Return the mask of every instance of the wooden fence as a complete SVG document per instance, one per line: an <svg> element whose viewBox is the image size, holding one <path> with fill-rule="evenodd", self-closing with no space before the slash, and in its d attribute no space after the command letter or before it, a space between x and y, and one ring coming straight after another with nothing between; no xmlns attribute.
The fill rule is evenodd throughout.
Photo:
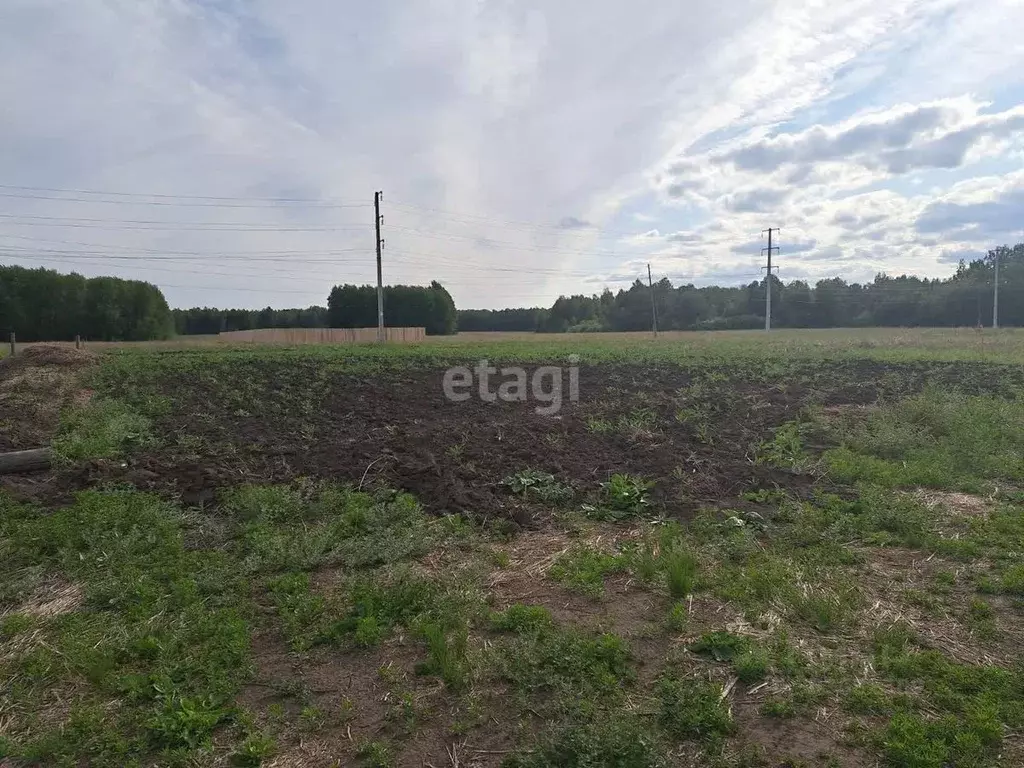
<svg viewBox="0 0 1024 768"><path fill-rule="evenodd" d="M378 328L291 328L287 329L260 329L240 331L220 332L218 340L226 341L297 344L331 344L377 342ZM385 341L411 343L422 342L425 338L425 329L421 327L385 327Z"/></svg>

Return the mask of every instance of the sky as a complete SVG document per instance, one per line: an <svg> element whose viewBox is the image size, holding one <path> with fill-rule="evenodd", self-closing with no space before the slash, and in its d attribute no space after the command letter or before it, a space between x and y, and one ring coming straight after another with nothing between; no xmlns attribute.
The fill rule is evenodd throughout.
<svg viewBox="0 0 1024 768"><path fill-rule="evenodd" d="M171 306L276 307L323 305L331 284L376 282L373 192L381 190L384 283L444 283L461 309L548 305L559 295L621 289L650 270L676 284L741 284L762 278L764 229L776 226L780 279L866 281L881 273L942 277L996 245L1024 240L1024 36L1024 3L1019 0L694 0L676 4L659 0L395 0L384 3L312 0L7 0L0 4L0 248L3 263L147 280L161 287Z"/></svg>

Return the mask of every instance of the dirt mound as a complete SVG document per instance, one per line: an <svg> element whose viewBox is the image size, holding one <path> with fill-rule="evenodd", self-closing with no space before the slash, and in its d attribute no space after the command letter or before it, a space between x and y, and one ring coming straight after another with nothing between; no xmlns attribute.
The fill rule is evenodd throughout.
<svg viewBox="0 0 1024 768"><path fill-rule="evenodd" d="M93 353L58 344L37 344L23 348L14 357L7 357L0 361L0 371L8 372L28 367L43 366L56 366L66 368L75 368L87 365L94 361L96 357Z"/></svg>
<svg viewBox="0 0 1024 768"><path fill-rule="evenodd" d="M86 402L90 393L78 384L79 372L96 359L95 354L56 344L39 344L19 349L17 356L0 359L0 451L22 450L47 445L57 429L61 410L70 404Z"/></svg>

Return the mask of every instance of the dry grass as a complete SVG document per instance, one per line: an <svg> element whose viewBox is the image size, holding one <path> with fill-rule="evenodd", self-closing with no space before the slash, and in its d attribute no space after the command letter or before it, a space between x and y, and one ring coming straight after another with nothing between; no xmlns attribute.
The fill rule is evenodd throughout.
<svg viewBox="0 0 1024 768"><path fill-rule="evenodd" d="M987 514L993 508L993 501L974 495L957 492L947 492L925 489L921 489L916 494L917 498L930 508L940 507L956 515L965 516L979 516Z"/></svg>

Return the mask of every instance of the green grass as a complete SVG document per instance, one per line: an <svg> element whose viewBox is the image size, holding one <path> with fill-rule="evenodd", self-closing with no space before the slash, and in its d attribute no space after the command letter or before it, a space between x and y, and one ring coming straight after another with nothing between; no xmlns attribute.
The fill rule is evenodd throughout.
<svg viewBox="0 0 1024 768"><path fill-rule="evenodd" d="M598 766L614 766L618 768L659 768L668 764L664 750L657 737L640 718L624 713L602 713L589 720L572 720L552 728L531 749L515 753L504 761L503 768L590 768Z"/></svg>
<svg viewBox="0 0 1024 768"><path fill-rule="evenodd" d="M822 708L834 713L836 745L889 767L991 766L1014 759L1024 694L1011 633L1024 591L1020 371L1012 366L906 366L907 360L982 359L1024 362L1024 335L913 331L714 334L629 342L589 338L484 345L451 339L418 347L260 348L114 352L95 375L97 414L66 414L61 433L65 461L125 456L142 445L195 459L213 451L247 461L246 447L208 412L187 413L198 434L176 431L177 391L207 393L218 414L281 419L311 442L322 428L321 409L338 373L374 377L480 359L556 362L577 351L585 363L629 362L641 371L679 366L684 377L677 392L622 389L552 430L539 444L556 454L573 430L607 449L682 436L685 443L670 477L615 474L603 485L525 467L519 455L496 471L485 462L469 467L465 436L445 435L437 460L508 494L502 501L560 507L552 523L585 540L614 528L617 545L604 550L578 543L557 559L547 575L574 590L600 597L611 575L623 588L590 604L586 618L568 613L578 598L548 607L505 602L553 599L551 583L534 592L511 572L531 534L457 515L435 519L409 495L312 481L235 487L197 510L127 490L90 491L45 511L0 500L0 680L1 756L43 765L259 765L312 738L340 744L343 764L394 765L435 731L448 744L482 745L496 728L509 766L796 765L835 758L785 755L786 746L743 746L788 718L799 733ZM872 634L875 598L917 620L942 614L959 646L999 662L967 665L897 627ZM271 682L274 703L250 713L239 705L266 642L297 676ZM911 490L920 484L985 493L989 506L971 515L924 504ZM83 598L69 613L46 616L23 607L54 583L73 584ZM372 677L376 691L360 697L308 670ZM800 409L843 400L848 391L869 409ZM906 575L907 583L887 584L875 561ZM624 451L620 467L647 472ZM857 360L890 360L885 371ZM555 455L534 466L564 466ZM719 681L739 681L726 696Z"/></svg>
<svg viewBox="0 0 1024 768"><path fill-rule="evenodd" d="M658 722L669 735L678 740L700 740L714 744L733 731L734 725L727 705L723 702L721 687L703 680L665 676L658 680L657 691L659 701Z"/></svg>
<svg viewBox="0 0 1024 768"><path fill-rule="evenodd" d="M772 665L768 651L750 639L719 630L702 635L689 649L695 653L709 655L717 661L730 663L740 681L746 684L757 683L766 677Z"/></svg>
<svg viewBox="0 0 1024 768"><path fill-rule="evenodd" d="M612 633L593 634L571 628L558 627L547 623L516 621L518 630L510 637L500 639L493 654L492 661L496 674L524 695L555 693L576 700L590 696L616 697L633 678L632 655L625 640Z"/></svg>
<svg viewBox="0 0 1024 768"><path fill-rule="evenodd" d="M81 407L73 407L62 414L59 430L51 445L57 462L68 463L89 459L116 458L139 447L152 446L155 442L149 419L136 411L126 403L116 399L96 398Z"/></svg>
<svg viewBox="0 0 1024 768"><path fill-rule="evenodd" d="M982 493L998 481L1021 482L1024 478L1024 466L1019 459L1024 449L1024 397L970 396L933 386L916 395L886 405L862 418L851 419L834 430L842 445L825 455L831 473L838 479L849 482L866 482L891 488L918 486Z"/></svg>
<svg viewBox="0 0 1024 768"><path fill-rule="evenodd" d="M157 750L189 751L207 746L216 730L238 719L233 697L251 672L248 589L223 552L186 550L180 512L153 496L130 491L104 492L90 491L80 494L73 505L48 514L5 502L0 517L0 540L4 562L14 569L38 562L84 589L82 609L43 621L40 636L0 662L0 672L10 683L5 695L21 712L9 752L52 765L75 765L86 759L93 765L125 765ZM59 729L46 725L43 692L55 685L69 686L70 719Z"/></svg>
<svg viewBox="0 0 1024 768"><path fill-rule="evenodd" d="M600 596L604 590L604 579L610 575L626 571L629 566L629 556L623 553L612 554L583 546L576 546L558 558L553 564L549 572L550 577L564 584L571 589L593 596Z"/></svg>
<svg viewBox="0 0 1024 768"><path fill-rule="evenodd" d="M251 572L268 572L340 565L359 568L386 564L425 554L445 536L442 527L437 521L428 519L412 495L383 492L375 495L325 483L297 488L278 486L241 486L227 493L221 504L239 526L245 566Z"/></svg>
<svg viewBox="0 0 1024 768"><path fill-rule="evenodd" d="M938 651L920 648L912 632L899 626L877 634L874 643L874 663L879 672L894 685L915 693L916 706L923 711L901 711L896 713L881 735L881 743L889 765L940 768L948 764L985 766L992 764L1002 744L1005 729L1018 729L1024 722L1024 671L987 665L972 665L956 662ZM870 698L879 698L874 692Z"/></svg>

